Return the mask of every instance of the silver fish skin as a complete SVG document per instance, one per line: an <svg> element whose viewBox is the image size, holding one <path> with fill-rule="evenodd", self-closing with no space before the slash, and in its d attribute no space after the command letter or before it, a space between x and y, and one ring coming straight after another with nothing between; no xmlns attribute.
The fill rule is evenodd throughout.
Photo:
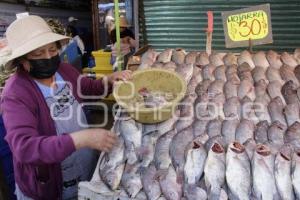
<svg viewBox="0 0 300 200"><path fill-rule="evenodd" d="M138 68L140 70L144 69L151 68L154 63L152 59L147 57L143 59L142 59L141 63Z"/></svg>
<svg viewBox="0 0 300 200"><path fill-rule="evenodd" d="M226 118L225 117L224 113L223 108L225 101L225 97L223 93L220 93L215 96L210 98L210 102L207 107L210 119L215 119L213 118L220 117L222 119Z"/></svg>
<svg viewBox="0 0 300 200"><path fill-rule="evenodd" d="M278 81L282 87L283 83L284 85L284 82L281 77L280 72L280 70L278 69L274 69L276 68L269 67L266 72L266 76L269 82Z"/></svg>
<svg viewBox="0 0 300 200"><path fill-rule="evenodd" d="M217 67L211 64L207 64L209 65L205 65L202 69L202 76L203 80L209 80L214 81L215 79L213 75L213 72L215 69Z"/></svg>
<svg viewBox="0 0 300 200"><path fill-rule="evenodd" d="M162 66L162 68L167 70L174 71L176 70L177 66L174 62L171 61L166 63Z"/></svg>
<svg viewBox="0 0 300 200"><path fill-rule="evenodd" d="M238 58L238 64L240 65L244 63L247 63L251 68L252 69L256 68L255 67L255 65L252 59L252 56L249 51L245 50L244 51L243 50Z"/></svg>
<svg viewBox="0 0 300 200"><path fill-rule="evenodd" d="M241 105L240 101L238 97L232 97L228 99L227 99L224 105L224 114L226 118L235 118L240 119L241 117Z"/></svg>
<svg viewBox="0 0 300 200"><path fill-rule="evenodd" d="M300 149L300 122L296 122L290 126L287 130L284 136L284 140L286 144L287 143L293 145L293 147L298 149L299 147Z"/></svg>
<svg viewBox="0 0 300 200"><path fill-rule="evenodd" d="M265 79L261 79L254 84L255 88L255 93L256 97L265 95L267 92L268 81L264 80Z"/></svg>
<svg viewBox="0 0 300 200"><path fill-rule="evenodd" d="M114 190L118 188L121 180L125 165L125 150L124 141L122 137L119 137L117 144L114 147L111 152L107 153L99 167L99 173L101 178L106 185L110 187L110 189Z"/></svg>
<svg viewBox="0 0 300 200"><path fill-rule="evenodd" d="M224 65L223 59L223 55L219 53L213 53L209 56L209 60L212 65L213 63L213 65L218 67L219 66Z"/></svg>
<svg viewBox="0 0 300 200"><path fill-rule="evenodd" d="M294 69L289 66L285 65L283 65L280 69L280 73L282 80L284 80L286 82L291 80L292 81L293 81L296 86L299 87L299 82L294 73Z"/></svg>
<svg viewBox="0 0 300 200"><path fill-rule="evenodd" d="M198 55L198 52L194 51L192 51L188 53L185 57L185 61L183 61L187 64L195 64L196 63L196 59Z"/></svg>
<svg viewBox="0 0 300 200"><path fill-rule="evenodd" d="M281 55L281 59L284 64L289 66L293 68L295 68L298 64L294 57L288 53L287 52L283 52Z"/></svg>
<svg viewBox="0 0 300 200"><path fill-rule="evenodd" d="M236 56L232 53L227 53L224 57L223 59L225 66L237 65L237 56Z"/></svg>
<svg viewBox="0 0 300 200"><path fill-rule="evenodd" d="M185 185L184 188L184 196L185 196L187 200L206 200L207 198L207 194L205 190L201 188L196 185Z"/></svg>
<svg viewBox="0 0 300 200"><path fill-rule="evenodd" d="M300 63L296 68L295 66L294 73L295 75L299 82L300 80Z"/></svg>
<svg viewBox="0 0 300 200"><path fill-rule="evenodd" d="M279 69L283 64L280 59L280 55L276 52L272 50L269 50L267 53L266 57L270 65L270 68Z"/></svg>
<svg viewBox="0 0 300 200"><path fill-rule="evenodd" d="M210 97L214 97L219 94L223 93L223 89L225 82L222 80L217 80L213 81L209 86L208 89L208 93Z"/></svg>
<svg viewBox="0 0 300 200"><path fill-rule="evenodd" d="M203 66L205 66L209 64L210 63L208 54L205 52L201 52L196 58L196 65Z"/></svg>
<svg viewBox="0 0 300 200"><path fill-rule="evenodd" d="M197 86L201 81L197 76L196 78L193 74L193 77L191 79L187 88L186 95L191 95L196 97L197 96L195 92ZM201 75L200 76L201 78Z"/></svg>
<svg viewBox="0 0 300 200"><path fill-rule="evenodd" d="M162 63L157 61L155 62L151 65L151 68L164 68L164 63Z"/></svg>
<svg viewBox="0 0 300 200"><path fill-rule="evenodd" d="M175 169L171 166L169 166L166 176L160 179L159 184L160 182L160 187L164 196L167 200L181 200L181 198L183 195L183 187L181 183L177 180L177 175Z"/></svg>
<svg viewBox="0 0 300 200"><path fill-rule="evenodd" d="M249 139L244 143L243 144L246 150L248 156L251 161L253 157L253 155L254 153L257 145L256 141L253 139Z"/></svg>
<svg viewBox="0 0 300 200"><path fill-rule="evenodd" d="M207 125L207 132L210 138L215 137L213 136L221 135L222 124L222 120L219 118L218 118L211 120Z"/></svg>
<svg viewBox="0 0 300 200"><path fill-rule="evenodd" d="M156 59L159 54L159 53L154 50L153 48L149 48L142 56L141 59L142 63L144 59L148 58L151 59L154 63Z"/></svg>
<svg viewBox="0 0 300 200"><path fill-rule="evenodd" d="M153 132L144 136L143 135L142 142L140 153L141 167L148 167L153 160L154 159L155 147L157 141L160 136L160 132L157 131Z"/></svg>
<svg viewBox="0 0 300 200"><path fill-rule="evenodd" d="M292 158L292 169L291 173L293 188L295 193L296 199L300 199L300 151L298 150L294 152Z"/></svg>
<svg viewBox="0 0 300 200"><path fill-rule="evenodd" d="M207 93L208 88L212 81L210 80L203 80L202 82L197 85L195 91L198 96L202 96L202 95Z"/></svg>
<svg viewBox="0 0 300 200"><path fill-rule="evenodd" d="M255 112L260 111L257 107L258 106L256 101L254 102L247 96L243 98L241 102L241 119L244 119L253 121L255 124L258 123L259 119L258 121L257 113ZM268 111L261 110L263 111L262 115L265 115L265 113L263 113ZM260 106L262 110L265 107L261 105ZM254 100L256 100L260 97L258 97ZM259 103L263 103L265 102L261 102ZM268 116L263 116L266 117Z"/></svg>
<svg viewBox="0 0 300 200"><path fill-rule="evenodd" d="M204 117L209 115L208 110L208 105L210 100L208 94L209 93L206 93L202 95L197 98L194 103L194 111L195 119L199 119L199 120L203 118Z"/></svg>
<svg viewBox="0 0 300 200"><path fill-rule="evenodd" d="M295 104L300 104L297 94L297 86L294 82L290 80L291 81L287 81L282 87L281 92L283 96L284 97L287 104L292 104L297 103Z"/></svg>
<svg viewBox="0 0 300 200"><path fill-rule="evenodd" d="M172 163L177 172L183 173L183 170L185 162L185 150L190 141L191 141L194 139L192 127L189 127L179 132L174 136L172 141L170 145L170 154L172 161Z"/></svg>
<svg viewBox="0 0 300 200"><path fill-rule="evenodd" d="M237 74L237 70L238 66L236 65L229 65L231 66L227 66L225 73L227 80L231 79L232 77L237 76L238 72Z"/></svg>
<svg viewBox="0 0 300 200"><path fill-rule="evenodd" d="M208 199L219 199L221 194L221 191L225 183L225 167L226 169L225 162L225 151L223 147L223 146L218 143L214 143L211 147L208 153L208 156L205 164L204 173L205 184L207 189L208 195Z"/></svg>
<svg viewBox="0 0 300 200"><path fill-rule="evenodd" d="M265 121L260 121L256 126L256 128L254 134L255 141L257 141L259 143L263 144L267 142L268 142L268 132L269 124L267 120L263 120Z"/></svg>
<svg viewBox="0 0 300 200"><path fill-rule="evenodd" d="M300 120L299 115L300 117L299 108L300 110L299 105L298 103L293 103L295 104L290 104L285 106L284 111L283 110L287 123L287 125L290 126L296 122L296 121L300 122Z"/></svg>
<svg viewBox="0 0 300 200"><path fill-rule="evenodd" d="M203 144L196 139L189 144L186 149L185 155L185 159L186 161L184 167L184 173L185 183L190 184L196 184L200 179L203 173L205 161L207 156L207 152L206 151Z"/></svg>
<svg viewBox="0 0 300 200"><path fill-rule="evenodd" d="M255 68L251 68L249 64L247 63L243 63L239 65L238 64L237 73L240 78L244 75L243 74L247 73L251 73L250 74L252 77L251 71Z"/></svg>
<svg viewBox="0 0 300 200"><path fill-rule="evenodd" d="M195 114L194 111L194 103L195 101L194 96L188 95L190 96L186 96L178 106L180 110L180 116L177 121L175 127L176 131L179 132L188 127L191 125L194 119Z"/></svg>
<svg viewBox="0 0 300 200"><path fill-rule="evenodd" d="M187 53L186 54L185 50L179 48L174 50L173 49L172 58L171 56L171 61L172 61L179 65L183 64L185 60L185 57Z"/></svg>
<svg viewBox="0 0 300 200"><path fill-rule="evenodd" d="M282 146L284 143L284 136L286 128L286 126L282 124L278 121L274 121L270 126L268 130L268 137L270 144L271 144L278 147Z"/></svg>
<svg viewBox="0 0 300 200"><path fill-rule="evenodd" d="M193 133L194 137L200 136L205 134L206 132L207 134L207 125L209 121L209 120L202 119L198 119L194 121L193 124Z"/></svg>
<svg viewBox="0 0 300 200"><path fill-rule="evenodd" d="M229 190L230 197L233 199L237 199L250 200L251 188L252 183L251 176L251 172L250 161L244 146L241 144L237 142L232 142L229 146L227 151L226 158L226 179Z"/></svg>
<svg viewBox="0 0 300 200"><path fill-rule="evenodd" d="M185 80L187 84L189 83L192 77L193 73L193 64L179 64L181 65L177 65L177 67L175 71L180 75L181 75L184 80Z"/></svg>
<svg viewBox="0 0 300 200"><path fill-rule="evenodd" d="M213 73L216 80L221 80L225 82L226 80L226 73L225 75L226 67L223 65L221 65L217 67Z"/></svg>
<svg viewBox="0 0 300 200"><path fill-rule="evenodd" d="M226 99L228 99L232 97L237 97L238 95L238 90L240 83L240 81L238 77L236 76L234 76L226 82L224 86L224 92Z"/></svg>
<svg viewBox="0 0 300 200"><path fill-rule="evenodd" d="M267 89L268 93L271 98L272 99L276 97L280 97L281 101L282 101L283 105L286 105L286 102L283 96L282 95L281 90L283 85L278 81L273 81L269 83Z"/></svg>
<svg viewBox="0 0 300 200"><path fill-rule="evenodd" d="M171 61L172 53L173 50L171 49L166 49L158 55L157 60L159 62L163 63L167 63Z"/></svg>
<svg viewBox="0 0 300 200"><path fill-rule="evenodd" d="M269 63L266 57L266 56L265 52L261 51L260 51L256 53L255 53L252 58L254 63L257 68L258 66L263 68L266 69L269 67Z"/></svg>
<svg viewBox="0 0 300 200"><path fill-rule="evenodd" d="M162 193L159 185L159 181L157 179L157 171L154 165L150 163L149 167L145 168L142 168L142 174L141 172L142 179L141 177L143 189L147 197L147 199L152 200L156 200L160 197Z"/></svg>
<svg viewBox="0 0 300 200"><path fill-rule="evenodd" d="M133 119L128 119L130 120L124 120L120 122L120 130L121 134L124 139L125 143L125 154L127 159L127 163L132 165L133 164L138 161L138 156L136 150L140 148L142 143L142 127L140 127L138 123L137 125Z"/></svg>
<svg viewBox="0 0 300 200"><path fill-rule="evenodd" d="M276 155L275 162L275 178L278 191L279 194L281 199L289 200L293 200L295 199L293 189L291 174L291 165L292 161L291 154L291 147L287 146L283 146L280 150Z"/></svg>
<svg viewBox="0 0 300 200"><path fill-rule="evenodd" d="M147 200L147 197L144 191L140 191L136 196L136 199L141 200ZM122 200L121 198L120 200Z"/></svg>
<svg viewBox="0 0 300 200"><path fill-rule="evenodd" d="M269 102L268 108L271 118L272 122L278 121L286 127L288 127L287 126L284 115L283 116L283 111L284 107L283 102L282 102L280 97L276 96L278 97L273 98L270 103Z"/></svg>
<svg viewBox="0 0 300 200"><path fill-rule="evenodd" d="M170 145L174 136L176 135L176 132L174 130L170 130L169 132L162 136L158 139L155 147L154 162L155 166L157 170L167 170L168 168L171 164L172 163L171 158L169 154L169 151Z"/></svg>
<svg viewBox="0 0 300 200"><path fill-rule="evenodd" d="M300 63L300 49L298 48L296 48L294 52L294 55L293 55L295 59L298 63L299 65Z"/></svg>
<svg viewBox="0 0 300 200"><path fill-rule="evenodd" d="M252 82L246 79L247 80L242 80L239 87L238 92L238 96L241 100L242 99L247 96L253 101L254 101L256 96L255 95L255 89Z"/></svg>
<svg viewBox="0 0 300 200"><path fill-rule="evenodd" d="M223 121L222 126L222 135L224 138L225 145L228 146L231 142L235 141L235 133L238 126L240 122L238 119L227 119ZM231 115L230 117L232 117Z"/></svg>
<svg viewBox="0 0 300 200"><path fill-rule="evenodd" d="M163 122L156 124L157 128L157 131L159 131L160 135L163 135L173 129L174 129L174 127L180 115L180 110L176 110L172 117L169 119Z"/></svg>
<svg viewBox="0 0 300 200"><path fill-rule="evenodd" d="M269 147L265 145L259 144L256 148L255 152L252 159L252 167L253 189L253 195L254 195L256 199L265 200L269 200L280 199L277 190L274 173L274 154L273 156Z"/></svg>
<svg viewBox="0 0 300 200"><path fill-rule="evenodd" d="M266 76L266 69L268 68L264 68L262 67L257 66L251 71L252 75L252 76L254 80L254 82L257 82L261 80L266 80L264 81L268 82L268 80Z"/></svg>
<svg viewBox="0 0 300 200"><path fill-rule="evenodd" d="M127 165L126 166L123 173L121 181L121 183L127 193L130 198L135 198L136 196L140 191L143 188L141 178L139 172L138 174L138 170L140 166L139 164L134 164L133 166Z"/></svg>
<svg viewBox="0 0 300 200"><path fill-rule="evenodd" d="M248 140L248 139L252 139L254 138L254 134L255 126L252 120L242 119L236 130L236 141L240 142L242 144Z"/></svg>

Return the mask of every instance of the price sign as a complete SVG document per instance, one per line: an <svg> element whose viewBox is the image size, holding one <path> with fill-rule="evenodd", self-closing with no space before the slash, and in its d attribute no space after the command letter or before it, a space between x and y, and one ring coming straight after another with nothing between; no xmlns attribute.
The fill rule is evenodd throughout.
<svg viewBox="0 0 300 200"><path fill-rule="evenodd" d="M256 45L272 43L273 41L272 36L272 32L270 10L270 4L263 4L265 5L254 6L249 8L232 11L222 13L224 30L226 46L228 48L248 46L250 41L251 39L252 45Z"/></svg>

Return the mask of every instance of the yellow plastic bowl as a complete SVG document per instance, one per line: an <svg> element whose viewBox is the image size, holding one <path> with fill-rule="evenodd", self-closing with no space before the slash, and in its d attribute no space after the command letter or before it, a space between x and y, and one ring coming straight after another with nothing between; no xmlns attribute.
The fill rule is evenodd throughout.
<svg viewBox="0 0 300 200"><path fill-rule="evenodd" d="M124 82L119 82L115 85L113 93L116 101L121 107L125 108L129 115L137 121L143 123L156 123L164 121L172 117L172 116L175 111L176 107L185 95L187 87L186 82L176 73L171 71L155 68L156 69L152 69L138 70L133 73L132 80ZM161 107L152 108L138 107L130 107L129 104L141 88L146 88L152 91L158 91L171 93L176 94L176 98L169 103Z"/></svg>

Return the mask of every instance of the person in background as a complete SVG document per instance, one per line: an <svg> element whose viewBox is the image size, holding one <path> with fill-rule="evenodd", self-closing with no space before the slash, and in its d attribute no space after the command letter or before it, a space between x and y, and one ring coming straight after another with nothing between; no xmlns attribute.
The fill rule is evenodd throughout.
<svg viewBox="0 0 300 200"><path fill-rule="evenodd" d="M120 45L121 55L124 56L124 69L127 64L129 56L131 56L134 52L135 51L136 43L135 38L133 32L129 29L129 25L127 21L125 16L120 16L120 39L121 37ZM111 64L115 64L113 65L116 66L115 62L116 62L117 53L116 36L116 29L114 28L110 33L110 38L112 45L112 55ZM114 70L116 70L116 67L114 67Z"/></svg>
<svg viewBox="0 0 300 200"><path fill-rule="evenodd" d="M98 155L94 150L109 152L118 140L114 132L99 128L89 128L81 104L85 95L106 95L110 93L116 81L131 79L131 71L116 72L97 80L92 80L86 77L81 77L78 71L69 64L60 62L59 53L60 43L69 38L65 36L54 33L40 16L27 16L10 24L6 32L7 41L10 52L4 66L9 69L17 68L16 72L6 83L1 99L1 109L5 127L7 132L5 138L9 145L13 155L14 172L16 184L15 194L19 200L44 200L77 199L79 181L87 181L91 178Z"/></svg>

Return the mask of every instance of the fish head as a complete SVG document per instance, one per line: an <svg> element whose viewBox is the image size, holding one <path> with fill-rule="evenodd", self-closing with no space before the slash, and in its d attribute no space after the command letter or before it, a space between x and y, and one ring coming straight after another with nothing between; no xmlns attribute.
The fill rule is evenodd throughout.
<svg viewBox="0 0 300 200"><path fill-rule="evenodd" d="M256 147L256 153L262 156L267 156L271 155L271 149L266 145L262 144L258 144Z"/></svg>
<svg viewBox="0 0 300 200"><path fill-rule="evenodd" d="M243 145L236 141L232 142L229 146L229 149L235 153L240 154L244 152L245 152L245 148L244 145Z"/></svg>
<svg viewBox="0 0 300 200"><path fill-rule="evenodd" d="M106 175L101 177L104 182L113 190L117 189L117 188L119 185L119 181L118 174L113 170L111 170L107 173L104 174Z"/></svg>
<svg viewBox="0 0 300 200"><path fill-rule="evenodd" d="M129 195L129 197L135 197L141 189L142 187L141 181L140 177L131 177L129 181L125 181L124 184L122 184Z"/></svg>
<svg viewBox="0 0 300 200"><path fill-rule="evenodd" d="M287 161L291 161L292 158L291 157L293 149L291 145L287 144L283 145L280 149L279 153L282 158Z"/></svg>
<svg viewBox="0 0 300 200"><path fill-rule="evenodd" d="M216 142L212 145L211 150L215 153L220 154L225 152L224 147L222 145L217 142Z"/></svg>

